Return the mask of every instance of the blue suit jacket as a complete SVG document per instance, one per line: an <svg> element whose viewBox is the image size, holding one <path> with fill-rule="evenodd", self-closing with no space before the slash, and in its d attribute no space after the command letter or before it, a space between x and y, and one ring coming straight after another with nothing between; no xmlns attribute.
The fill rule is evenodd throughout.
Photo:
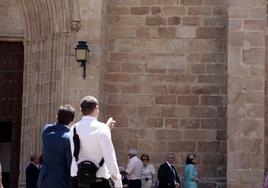
<svg viewBox="0 0 268 188"><path fill-rule="evenodd" d="M60 124L50 125L46 125L42 132L43 154L43 163L42 163L38 181L38 188L70 188L71 186L70 168L72 159L72 156L70 148L69 133L69 128L64 125Z"/></svg>

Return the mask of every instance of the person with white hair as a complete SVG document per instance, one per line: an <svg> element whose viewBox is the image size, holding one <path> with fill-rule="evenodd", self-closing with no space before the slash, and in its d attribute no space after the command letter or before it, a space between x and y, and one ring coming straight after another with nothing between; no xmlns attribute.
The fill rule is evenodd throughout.
<svg viewBox="0 0 268 188"><path fill-rule="evenodd" d="M129 160L125 172L127 174L128 184L128 188L141 188L141 177L143 165L142 161L137 157L137 151L135 148L131 148L128 153Z"/></svg>

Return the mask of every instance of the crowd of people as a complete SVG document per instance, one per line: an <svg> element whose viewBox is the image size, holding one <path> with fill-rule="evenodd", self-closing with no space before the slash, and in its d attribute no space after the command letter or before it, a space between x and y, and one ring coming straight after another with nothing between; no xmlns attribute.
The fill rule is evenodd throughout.
<svg viewBox="0 0 268 188"><path fill-rule="evenodd" d="M92 96L85 96L80 103L80 109L82 113L82 118L70 128L67 126L74 120L75 114L75 109L70 105L61 106L58 110L57 117L57 122L53 124L47 124L42 131L42 157L34 155L30 157L30 163L26 169L26 188L109 188L113 187L118 188L126 187L131 188L150 188L154 187L163 188L176 188L180 186L181 181L175 167L173 166L175 155L171 153L168 154L165 162L160 166L156 177L156 171L154 167L150 162L150 156L145 153L138 157L137 149L131 148L128 153L129 160L125 169L120 171L118 166L114 148L111 136L111 131L114 127L116 122L113 118L109 118L105 124L97 120L100 112L98 100ZM195 166L195 161L196 157L193 153L187 156L184 172L184 188L197 188L198 182L198 175ZM3 187L0 180L0 188Z"/></svg>
<svg viewBox="0 0 268 188"><path fill-rule="evenodd" d="M195 165L197 156L194 154L188 154L185 161L185 165L182 180L179 176L176 169L173 165L175 160L175 155L168 152L166 160L159 168L157 174L154 166L151 164L149 154L143 153L139 158L137 148L131 148L128 152L129 159L126 168L119 170L110 131L114 128L116 122L113 118L109 118L106 124L97 120L100 112L98 100L94 97L90 96L85 96L80 103L80 109L83 115L81 119L70 128L67 126L74 120L75 114L75 109L70 105L65 105L60 107L57 114L57 123L46 125L42 131L42 142L43 146L42 155L39 157L35 155L31 156L30 163L26 169L26 188L121 188L125 187L132 188L198 188L199 179L197 169ZM2 181L1 162L0 165L0 188L3 188ZM264 188L268 188L268 175L264 184Z"/></svg>
<svg viewBox="0 0 268 188"><path fill-rule="evenodd" d="M129 188L150 188L154 187L163 188L175 188L180 186L181 182L176 169L173 165L175 159L175 155L171 153L167 154L167 159L159 168L157 175L154 167L150 162L150 156L145 153L138 157L137 149L131 148L128 153L129 161L124 170L120 171L118 166L114 148L111 137L111 131L116 123L113 118L109 118L106 124L101 122L97 119L100 113L98 100L94 97L90 96L85 96L80 103L80 109L82 113L82 118L70 128L67 126L74 120L75 114L75 109L70 105L65 105L60 107L57 114L57 123L46 125L42 131L42 160L36 156L31 156L31 161L26 170L26 188L77 188L81 187L100 188L109 188L113 187L118 188L125 186ZM197 188L198 182L198 175L195 166L195 157L194 153L187 156L184 172L184 188ZM92 179L89 173L83 174L83 170L93 167L96 170L92 181L84 179Z"/></svg>
<svg viewBox="0 0 268 188"><path fill-rule="evenodd" d="M109 118L106 124L97 120L100 112L98 100L94 97L90 96L85 96L80 103L80 109L83 115L81 119L70 128L67 126L74 120L75 114L75 109L70 105L65 105L60 107L57 114L57 123L46 125L42 131L42 142L43 146L42 155L39 157L35 155L31 156L30 163L26 169L26 188L120 188L126 187L131 188L176 188L180 187L187 188L198 188L199 179L196 167L196 154L191 154L187 155L182 180L179 176L176 169L173 165L176 156L172 153L168 153L166 160L159 168L157 174L154 166L150 162L150 156L144 152L139 158L137 149L131 148L128 152L129 161L124 169L120 171L118 166L114 148L111 137L111 131L114 127L116 122L113 118ZM87 171L83 175L85 168L90 169L95 169L92 177ZM1 162L0 165L0 188L3 188L2 181ZM264 188L268 188L268 175L265 180ZM93 179L89 181L86 179Z"/></svg>

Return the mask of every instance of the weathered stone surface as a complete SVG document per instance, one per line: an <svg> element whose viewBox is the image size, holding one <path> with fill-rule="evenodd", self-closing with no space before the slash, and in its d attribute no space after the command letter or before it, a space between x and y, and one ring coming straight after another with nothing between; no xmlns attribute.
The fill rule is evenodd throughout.
<svg viewBox="0 0 268 188"><path fill-rule="evenodd" d="M25 20L23 15L23 11L18 5L18 4L17 0L12 0L8 1L6 0L2 0L0 3L0 18L1 16L0 25L0 37L4 36L5 37L12 36L16 38L16 37L20 37L16 40L22 40L23 36L24 38L24 33L25 27L24 22Z"/></svg>
<svg viewBox="0 0 268 188"><path fill-rule="evenodd" d="M130 14L135 15L147 15L149 12L149 7L131 7L130 10Z"/></svg>

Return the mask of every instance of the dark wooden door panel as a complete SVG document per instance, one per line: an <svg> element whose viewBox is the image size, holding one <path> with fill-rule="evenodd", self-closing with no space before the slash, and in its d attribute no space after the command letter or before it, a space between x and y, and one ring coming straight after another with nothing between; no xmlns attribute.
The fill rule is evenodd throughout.
<svg viewBox="0 0 268 188"><path fill-rule="evenodd" d="M5 163L10 163L6 161L13 161L9 164L9 172L5 172L4 175L6 175L5 180L9 179L9 183L5 182L7 184L3 187L15 188L18 186L19 166L20 152L19 148L20 148L21 119L22 101L22 95L23 73L23 63L24 55L23 44L20 42L0 42L0 122L8 122L7 126L11 126L10 129L11 130L1 134L10 134L11 139L10 150L10 158L0 162ZM2 129L0 126L0 130L9 130L8 128Z"/></svg>

